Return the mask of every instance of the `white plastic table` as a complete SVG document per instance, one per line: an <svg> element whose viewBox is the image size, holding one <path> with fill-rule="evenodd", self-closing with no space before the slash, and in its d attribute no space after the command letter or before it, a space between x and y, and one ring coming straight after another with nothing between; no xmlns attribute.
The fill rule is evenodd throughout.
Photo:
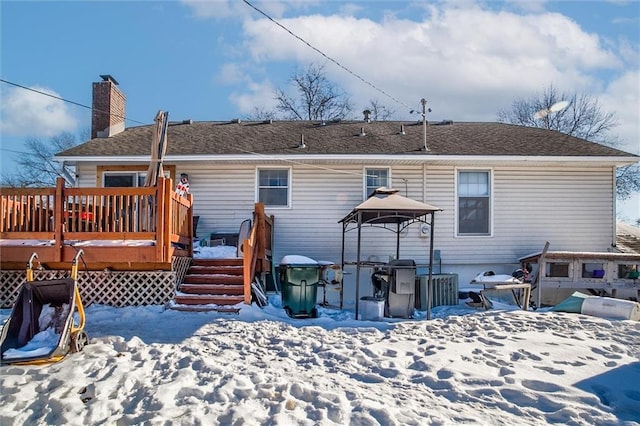
<svg viewBox="0 0 640 426"><path fill-rule="evenodd" d="M520 289L524 289L524 297L522 306L521 307L514 292L514 298L516 302L523 310L527 310L530 302L531 288L531 284L511 281L499 282L501 281L472 281L471 284L483 285L483 289L480 293L484 309L489 309L491 305L489 303L483 291L490 290L500 291L505 290L511 290Z"/></svg>

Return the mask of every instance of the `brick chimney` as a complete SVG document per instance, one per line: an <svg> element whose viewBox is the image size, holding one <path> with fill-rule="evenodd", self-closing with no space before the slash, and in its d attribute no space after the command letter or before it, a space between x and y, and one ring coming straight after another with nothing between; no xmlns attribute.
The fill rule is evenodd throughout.
<svg viewBox="0 0 640 426"><path fill-rule="evenodd" d="M110 75L100 75L102 81L93 83L92 119L91 132L91 138L106 138L121 132L125 130L125 110L126 98L123 93L119 90L117 81Z"/></svg>

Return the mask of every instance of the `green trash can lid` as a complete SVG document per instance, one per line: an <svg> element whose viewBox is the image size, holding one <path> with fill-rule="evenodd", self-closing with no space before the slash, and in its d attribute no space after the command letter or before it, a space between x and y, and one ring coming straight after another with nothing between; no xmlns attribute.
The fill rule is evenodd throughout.
<svg viewBox="0 0 640 426"><path fill-rule="evenodd" d="M299 255L286 255L281 259L280 264L282 266L319 266L318 262L308 257Z"/></svg>

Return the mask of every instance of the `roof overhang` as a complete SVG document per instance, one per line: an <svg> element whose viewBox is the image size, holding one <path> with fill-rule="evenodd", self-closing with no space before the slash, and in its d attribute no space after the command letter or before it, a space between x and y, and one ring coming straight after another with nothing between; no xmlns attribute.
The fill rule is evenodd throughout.
<svg viewBox="0 0 640 426"><path fill-rule="evenodd" d="M168 155L164 157L164 163L202 162L241 163L287 162L311 164L326 163L352 164L371 163L400 164L422 164L426 163L446 165L461 164L480 164L539 165L596 164L600 166L623 166L640 163L640 157L632 155L626 156L524 156L466 155L438 155L434 154L412 155L387 155L379 154L359 155L315 154L255 154L207 155ZM88 163L115 164L150 162L150 155L143 156L54 156L55 160L69 164Z"/></svg>

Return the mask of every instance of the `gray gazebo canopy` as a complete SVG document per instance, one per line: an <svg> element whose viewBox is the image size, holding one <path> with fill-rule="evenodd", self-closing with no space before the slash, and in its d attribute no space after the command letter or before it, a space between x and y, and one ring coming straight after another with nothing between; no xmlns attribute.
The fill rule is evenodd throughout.
<svg viewBox="0 0 640 426"><path fill-rule="evenodd" d="M343 224L342 237L342 264L343 270L345 263L345 233L357 228L356 288L356 298L355 315L357 320L358 314L360 269L361 263L361 229L363 225L383 227L396 233L396 258L399 258L400 238L401 231L414 223L423 223L429 225L430 229L429 262L429 283L431 282L432 276L433 259L434 213L443 210L435 206L410 199L399 194L397 189L379 188L363 202L357 206L339 222ZM430 319L431 291L432 286L428 285L427 319Z"/></svg>

